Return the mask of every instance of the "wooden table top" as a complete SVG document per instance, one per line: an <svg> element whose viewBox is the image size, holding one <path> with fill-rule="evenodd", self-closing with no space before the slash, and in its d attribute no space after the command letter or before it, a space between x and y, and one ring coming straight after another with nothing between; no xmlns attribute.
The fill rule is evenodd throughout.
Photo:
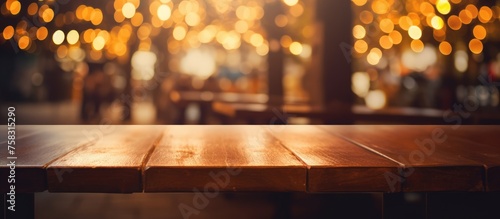
<svg viewBox="0 0 500 219"><path fill-rule="evenodd" d="M121 193L148 192L239 191L351 192L462 191L500 191L500 126L395 126L391 125L369 126L152 126L28 126L16 126L16 155L16 192L98 192ZM9 174L7 142L2 140L0 153L1 161L0 174L3 179L7 179ZM1 192L6 192L9 185L6 180L0 180ZM3 127L0 134L5 140L7 130Z"/></svg>

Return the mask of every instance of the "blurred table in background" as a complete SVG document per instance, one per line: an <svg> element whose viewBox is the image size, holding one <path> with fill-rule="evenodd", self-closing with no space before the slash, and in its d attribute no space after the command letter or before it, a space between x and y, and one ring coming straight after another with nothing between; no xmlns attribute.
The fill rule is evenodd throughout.
<svg viewBox="0 0 500 219"><path fill-rule="evenodd" d="M364 106L352 106L352 115L341 113L334 108L301 104L272 105L257 103L233 103L215 102L212 106L213 111L223 118L223 123L238 123L239 120L244 123L253 124L288 124L290 118L304 118L309 119L312 124L336 124L339 120L341 123L346 116L352 116L354 124L446 124L453 125L457 123L457 117L452 118L461 114L435 109L423 109L407 107L391 107L378 110L374 110ZM460 117L461 124L500 124L500 114L492 112L488 113L482 112L475 112L466 117Z"/></svg>
<svg viewBox="0 0 500 219"><path fill-rule="evenodd" d="M225 93L205 91L172 91L169 96L170 100L176 107L179 111L179 115L177 118L176 124L186 124L186 111L187 107L191 104L196 104L200 109L200 115L199 124L207 124L207 117L212 111L211 107L212 103L216 102L231 103L252 103L264 104L268 102L269 98L268 94L255 94L233 93Z"/></svg>

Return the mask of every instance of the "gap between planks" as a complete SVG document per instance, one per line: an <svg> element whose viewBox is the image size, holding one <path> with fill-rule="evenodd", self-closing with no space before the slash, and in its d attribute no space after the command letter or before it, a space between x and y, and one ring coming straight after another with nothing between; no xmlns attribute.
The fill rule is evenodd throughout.
<svg viewBox="0 0 500 219"><path fill-rule="evenodd" d="M153 153L162 139L164 135L164 134L168 129L165 130L160 132L159 136L157 137L156 138L156 139L152 144L146 155L141 163L141 176L142 190L143 194L145 192L145 188L146 182L145 184L146 178L145 174L146 168L146 166L150 159Z"/></svg>
<svg viewBox="0 0 500 219"><path fill-rule="evenodd" d="M283 143L277 136L267 129L268 126L259 126L264 129L265 129L265 132L274 139L284 148L288 151L299 161L306 167L306 175L305 186L306 192L309 192L309 174L310 166L303 160L292 150Z"/></svg>

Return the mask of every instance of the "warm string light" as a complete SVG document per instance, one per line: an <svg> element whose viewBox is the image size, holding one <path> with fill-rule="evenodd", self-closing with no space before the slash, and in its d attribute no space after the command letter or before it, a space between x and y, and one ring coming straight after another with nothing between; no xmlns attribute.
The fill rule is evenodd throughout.
<svg viewBox="0 0 500 219"><path fill-rule="evenodd" d="M174 47L181 45L181 49L185 51L203 44L219 44L224 50L232 50L239 49L243 44L252 46L257 54L264 56L270 51L270 43L260 22L264 15L264 8L265 0L238 0L234 1L220 0L209 0L209 4L203 4L198 0L182 0L178 1L164 0L150 0L145 8L149 15L150 20L145 20L144 11L139 8L141 1L137 0L115 0L112 4L114 11L112 18L116 23L110 32L110 39L105 41L104 46L100 37L95 43L99 25L103 24L105 14L100 8L96 8L82 4L77 6L75 10L64 13L56 12L52 2L42 4L36 3L24 4L16 0L7 0L4 5L8 12L1 11L3 16L11 16L19 14L22 8L28 15L38 17L43 24L55 25L60 31L50 31L44 26L33 29L33 35L28 35L27 30L16 28L12 31L12 26L6 27L2 34L3 38L7 40L14 38L18 40L23 36L28 36L30 42L43 41L51 34L51 42L56 45L68 44L94 49L98 48L112 55L121 56L128 54L126 45L131 36L125 37L123 33L128 32L127 28L131 26L138 29L153 28L165 28L173 30L171 38L181 43L168 40L168 51L175 51ZM302 16L305 10L304 3L299 0L281 0L286 13L277 15L275 19L276 25L281 28L286 28L291 25L295 25L296 18ZM311 38L315 35L310 25L300 27L302 36L294 36L293 46L286 45L285 49L291 54L309 59L308 44L302 42L303 38ZM97 27L84 30L62 31L64 26L73 22L88 22ZM156 36L159 32L155 30L146 35L137 36L145 38ZM146 42L140 38L142 46ZM25 35L19 35L22 31Z"/></svg>
<svg viewBox="0 0 500 219"><path fill-rule="evenodd" d="M353 37L355 38L354 49L359 55L365 54L368 64L376 63L373 58L373 53L365 53L373 48L380 48L384 51L394 49L394 45L400 45L404 48L409 48L415 52L421 52L425 45L421 38L425 38L426 42L430 43L427 33L432 33L431 37L436 41L439 46L439 52L443 55L450 55L454 46L449 42L460 42L466 38L460 37L456 40L452 39L456 35L461 36L472 33L472 39L465 43L468 47L469 51L474 54L481 54L483 51L483 42L488 36L488 29L492 29L494 25L500 18L500 6L475 6L475 2L456 0L413 0L403 1L369 0L352 0L358 15L358 19L355 19L353 30ZM406 32L406 34L400 34Z"/></svg>
<svg viewBox="0 0 500 219"><path fill-rule="evenodd" d="M384 89L380 90L380 87L388 86L386 81L377 80L380 69L386 69L395 77L399 78L411 71L424 72L428 66L435 64L440 56L450 56L454 63L454 69L446 69L459 73L463 73L469 70L469 59L481 60L485 51L485 42L499 41L498 36L489 33L498 32L498 23L500 19L500 4L486 6L478 5L478 0L467 1L457 0L351 0L356 14L352 31L354 55L358 63L354 70L358 72L352 77L353 91L359 98L364 99L365 103L369 108L378 109L383 108L386 102L385 97L390 95L391 91ZM377 75L372 78L367 75Z"/></svg>
<svg viewBox="0 0 500 219"><path fill-rule="evenodd" d="M434 29L433 36L436 41L441 42L447 39L448 31L460 31L468 25L475 23L473 30L474 39L467 42L470 51L474 53L482 52L482 41L486 39L487 28L499 17L500 7L477 6L472 2L456 0L400 1L372 0L351 0L355 6L367 9L359 12L359 25L354 26L353 35L357 40L363 40L367 37L373 37L373 32L368 32L362 24L378 23L376 28L382 33L376 41L370 41L370 48L373 42L379 42L377 47L387 50L391 49L406 37L400 37L402 31L406 31L411 39L409 48L421 48L418 46L410 46L418 44L425 28L430 27ZM168 27L183 25L187 27L185 35L179 29L173 37L177 40L186 40L192 42L191 44L207 43L212 41L218 33L214 34L203 28L211 25L220 26L221 19L213 19L209 25L204 23L207 17L207 12L197 0L183 0L175 4L170 0L155 0L150 3L149 8L152 18L149 24L155 27L163 26ZM230 29L224 26L214 32L221 32L218 42L227 40L226 44L221 43L224 48L235 49L239 43L234 34L224 34L224 32L233 33L232 30L239 34L239 41L248 43L256 48L265 46L269 47L269 43L265 39L263 44L251 42L250 37L244 37L244 33L249 30L260 34L264 34L258 21L263 16L262 5L264 0L255 0L250 2L230 1L214 1L214 6L219 15L236 14L233 24ZM53 22L56 17L54 10L50 5L32 3L25 5L17 0L7 0L4 4L6 11L1 11L4 16L13 16L19 14L21 10L26 10L28 15L38 15L41 21L45 23ZM114 19L118 24L130 18L130 22L134 27L138 27L145 22L142 13L137 10L140 4L139 0L114 0L113 5L115 10ZM73 15L76 19L91 22L94 26L102 23L104 15L101 9L79 5ZM285 6L289 7L288 15L279 14L275 20L277 26L284 27L289 23L290 17L300 16L304 10L302 3L297 0L282 0ZM44 28L40 31L35 29L35 35L29 36L30 40L44 40L46 36ZM24 36L15 34L10 36L11 30L6 26L4 39L10 39L15 35L16 40ZM356 51L360 53L366 52L363 42L359 41L355 47ZM202 33L207 37L194 37L200 39L197 43L191 38L187 39L181 35L192 36ZM407 10L392 10L395 8L403 8ZM16 29L15 33L26 31ZM64 17L72 17L70 13ZM291 54L297 55L295 50ZM285 48L291 49L287 44Z"/></svg>
<svg viewBox="0 0 500 219"><path fill-rule="evenodd" d="M315 37L315 27L312 23L313 9L304 0L279 0L274 3L281 3L282 11L263 23L265 6L269 1L265 0L115 0L104 3L104 7L91 6L88 2L72 2L66 5L57 5L57 1L46 1L25 4L21 1L6 0L2 5L2 16L10 16L19 18L38 19L37 26L33 27L22 21L7 27L2 27L0 37L13 42L22 50L31 53L46 49L52 51L62 70L69 73L75 73L75 68L88 62L132 63L131 75L133 80L151 80L158 67L157 63L165 52L169 52L168 67L170 71L187 75L201 82L217 72L222 73L218 77L220 88L224 91L244 90L254 92L263 87L257 77L245 75L265 74L267 68L265 56L272 52L282 52L297 66L308 64L313 54L311 44ZM284 32L283 40L269 39L264 26L274 24ZM293 86L294 91L299 89L300 83L293 82L289 77L284 87ZM14 5L6 11L3 5ZM22 11L16 10L18 2ZM234 76L239 74L238 78L234 81ZM201 89L199 84L193 87Z"/></svg>

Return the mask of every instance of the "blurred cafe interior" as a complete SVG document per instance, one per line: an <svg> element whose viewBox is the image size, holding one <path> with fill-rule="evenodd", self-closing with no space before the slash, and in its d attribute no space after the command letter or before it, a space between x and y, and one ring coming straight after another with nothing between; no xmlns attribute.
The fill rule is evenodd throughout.
<svg viewBox="0 0 500 219"><path fill-rule="evenodd" d="M453 124L459 121L467 124L500 124L500 1L486 0L354 0L337 1L317 0L140 0L86 1L52 0L28 1L8 0L1 3L0 42L1 83L0 90L1 105L17 106L18 124L97 124L101 123L124 124Z"/></svg>
<svg viewBox="0 0 500 219"><path fill-rule="evenodd" d="M142 0L91 0L81 1L59 0L2 0L0 4L0 108L16 107L17 125L30 124L255 124L273 125L294 124L500 124L500 0ZM158 194L135 194L134 198L104 194L52 194L48 192L36 195L38 218L96 218L85 213L92 212L114 218L180 218L170 212L178 212L176 203L193 200L193 194ZM334 205L347 219L360 214L360 218L373 218L382 206L380 193L375 201L373 194L355 194L333 196L294 194L293 214L304 216L294 218L333 218L339 214L325 215ZM215 218L271 218L274 203L292 199L286 194L276 195L271 198L267 194L249 193L243 194L226 194L216 199L207 211ZM218 217L221 209L228 209L230 217ZM409 200L425 200L420 196L409 194ZM7 113L1 111L0 120L7 121ZM164 217L158 217L154 212L162 212ZM53 217L58 212L63 216Z"/></svg>

